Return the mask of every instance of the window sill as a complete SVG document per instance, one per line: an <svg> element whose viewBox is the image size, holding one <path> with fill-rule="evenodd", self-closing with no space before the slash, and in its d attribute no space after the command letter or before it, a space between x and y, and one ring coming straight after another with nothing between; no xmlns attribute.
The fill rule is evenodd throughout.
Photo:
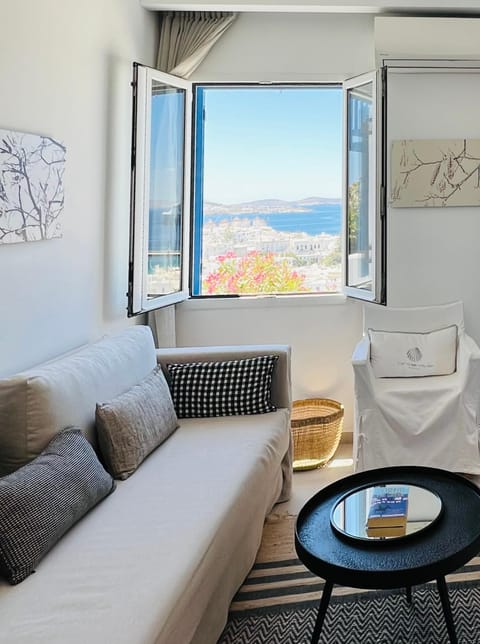
<svg viewBox="0 0 480 644"><path fill-rule="evenodd" d="M341 293L336 293L332 294L325 294L281 296L270 295L246 297L226 297L190 298L177 305L185 310L240 309L250 309L296 307L299 308L315 306L334 305L346 304L347 299L345 295Z"/></svg>

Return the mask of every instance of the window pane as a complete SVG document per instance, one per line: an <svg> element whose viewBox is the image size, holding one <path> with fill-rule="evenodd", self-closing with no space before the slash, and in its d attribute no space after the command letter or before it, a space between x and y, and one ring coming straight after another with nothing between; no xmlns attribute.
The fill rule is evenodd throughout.
<svg viewBox="0 0 480 644"><path fill-rule="evenodd" d="M372 163L374 159L374 142L372 118L373 99L373 83L370 82L353 89L349 89L347 95L347 201L347 286L349 286L371 291L373 287L372 262L371 255L372 251L371 238L375 229L375 224L372 218L375 212L375 179Z"/></svg>
<svg viewBox="0 0 480 644"><path fill-rule="evenodd" d="M184 143L184 90L170 87L153 79L151 98L150 180L149 203L147 267L147 299L174 292L181 290L181 250L182 228Z"/></svg>
<svg viewBox="0 0 480 644"><path fill-rule="evenodd" d="M196 134L195 231L193 295L251 295L269 293L315 293L336 292L341 289L341 260L340 239L342 215L341 204L342 176L342 91L339 86L288 86L196 87Z"/></svg>

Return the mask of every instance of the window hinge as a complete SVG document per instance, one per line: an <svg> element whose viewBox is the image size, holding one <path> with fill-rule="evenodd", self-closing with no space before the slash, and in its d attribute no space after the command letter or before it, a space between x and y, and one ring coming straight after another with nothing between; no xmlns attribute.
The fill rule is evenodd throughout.
<svg viewBox="0 0 480 644"><path fill-rule="evenodd" d="M386 189L385 185L382 185L380 189L380 216L381 218L385 217L386 213Z"/></svg>

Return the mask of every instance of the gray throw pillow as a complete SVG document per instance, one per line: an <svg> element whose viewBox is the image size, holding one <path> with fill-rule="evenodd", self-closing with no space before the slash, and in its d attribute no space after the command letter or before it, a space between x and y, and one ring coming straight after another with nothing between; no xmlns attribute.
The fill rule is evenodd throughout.
<svg viewBox="0 0 480 644"><path fill-rule="evenodd" d="M126 479L133 473L147 456L167 438L171 435L178 426L178 422L168 385L160 367L156 367L149 376L123 394L108 402L96 405L96 422L99 444L107 469L115 478Z"/></svg>
<svg viewBox="0 0 480 644"><path fill-rule="evenodd" d="M65 532L101 500L115 489L115 482L102 466L89 442L77 428L68 428L55 436L39 456L16 471L0 479L0 573L12 584L18 584L31 574L39 561L62 536Z"/></svg>

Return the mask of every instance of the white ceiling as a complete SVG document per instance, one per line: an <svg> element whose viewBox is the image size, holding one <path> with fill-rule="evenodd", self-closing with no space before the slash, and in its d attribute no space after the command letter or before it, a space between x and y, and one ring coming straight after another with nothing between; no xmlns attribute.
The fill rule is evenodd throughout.
<svg viewBox="0 0 480 644"><path fill-rule="evenodd" d="M480 0L458 0L454 2L450 0L366 0L311 0L300 0L300 2L293 0L262 0L256 1L246 0L140 0L140 4L145 8L156 10L200 10L250 12L345 13L362 13L412 15L425 15L480 16Z"/></svg>

